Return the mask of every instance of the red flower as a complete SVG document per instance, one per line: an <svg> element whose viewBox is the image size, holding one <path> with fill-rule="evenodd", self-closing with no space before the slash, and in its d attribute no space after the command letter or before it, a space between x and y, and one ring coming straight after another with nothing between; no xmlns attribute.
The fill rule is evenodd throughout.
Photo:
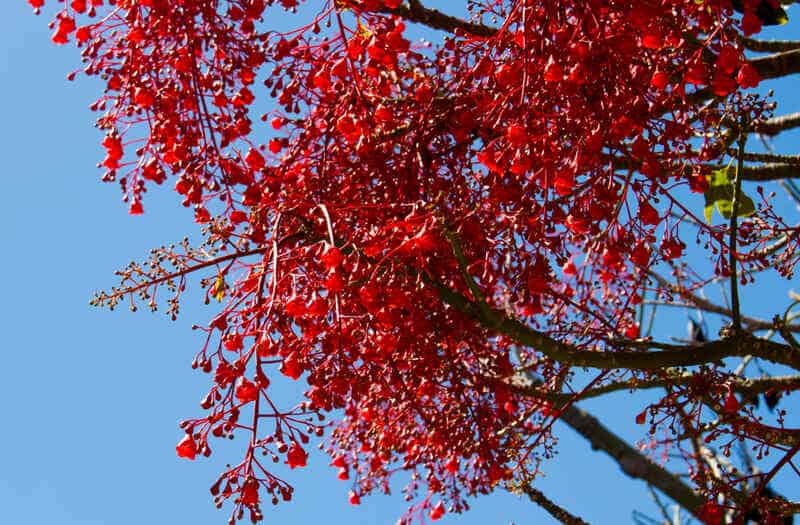
<svg viewBox="0 0 800 525"><path fill-rule="evenodd" d="M143 108L149 108L153 104L154 100L153 94L145 87L137 87L134 93L133 100L135 104Z"/></svg>
<svg viewBox="0 0 800 525"><path fill-rule="evenodd" d="M287 452L287 460L286 462L290 467L292 469L300 467L305 467L307 463L307 453L294 441Z"/></svg>
<svg viewBox="0 0 800 525"><path fill-rule="evenodd" d="M235 394L240 403L244 404L257 400L259 393L259 388L253 383L244 377L241 378L237 387L236 386Z"/></svg>
<svg viewBox="0 0 800 525"><path fill-rule="evenodd" d="M296 352L291 352L284 360L281 366L280 371L285 375L295 380L296 380L303 374L303 370L298 361Z"/></svg>
<svg viewBox="0 0 800 525"><path fill-rule="evenodd" d="M738 85L743 88L754 88L758 86L761 80L761 76L753 65L749 62L745 62L740 68L736 78Z"/></svg>
<svg viewBox="0 0 800 525"><path fill-rule="evenodd" d="M553 56L550 56L545 66L544 70L543 77L546 82L559 82L563 80L564 74L563 69L558 62L556 62Z"/></svg>
<svg viewBox="0 0 800 525"><path fill-rule="evenodd" d="M650 257L650 249L645 243L640 241L640 242L636 244L634 248L631 252L630 257L631 261L636 265L640 267L645 267L648 265Z"/></svg>
<svg viewBox="0 0 800 525"><path fill-rule="evenodd" d="M343 260L343 255L338 247L332 246L328 246L324 252L321 257L321 261L326 271L330 271L338 268L341 264Z"/></svg>
<svg viewBox="0 0 800 525"><path fill-rule="evenodd" d="M705 85L707 81L707 77L708 73L706 68L702 62L697 62L687 70L684 77L684 82L697 85Z"/></svg>
<svg viewBox="0 0 800 525"><path fill-rule="evenodd" d="M263 169L265 165L265 159L257 149L250 148L245 158L245 161L252 171L259 171Z"/></svg>
<svg viewBox="0 0 800 525"><path fill-rule="evenodd" d="M717 70L728 74L732 74L738 66L740 61L740 52L735 48L730 45L725 45L720 50L716 63Z"/></svg>
<svg viewBox="0 0 800 525"><path fill-rule="evenodd" d="M740 404L735 394L732 389L729 389L724 404L723 409L726 413L730 414L734 414L738 412L740 408Z"/></svg>
<svg viewBox="0 0 800 525"><path fill-rule="evenodd" d="M176 450L178 457L185 458L190 460L194 460L197 453L197 446L194 440L191 436L187 434L179 443L176 447Z"/></svg>
<svg viewBox="0 0 800 525"><path fill-rule="evenodd" d="M638 323L630 323L625 329L624 334L626 338L631 339L635 339L639 338L640 334L640 328Z"/></svg>
<svg viewBox="0 0 800 525"><path fill-rule="evenodd" d="M657 211L649 203L645 202L641 202L639 206L639 210L638 215L643 224L650 225L658 225L660 222L660 217Z"/></svg>
<svg viewBox="0 0 800 525"><path fill-rule="evenodd" d="M575 189L575 174L570 170L561 170L556 176L553 184L557 194L561 196L569 195Z"/></svg>
<svg viewBox="0 0 800 525"><path fill-rule="evenodd" d="M350 504L356 506L360 504L360 498L358 494L352 491L349 493L349 497L348 499Z"/></svg>
<svg viewBox="0 0 800 525"><path fill-rule="evenodd" d="M512 124L507 128L506 133L507 138L510 144L517 146L524 145L527 141L528 137L526 132L525 127L519 124Z"/></svg>
<svg viewBox="0 0 800 525"><path fill-rule="evenodd" d="M330 271L328 275L324 282L324 286L328 291L333 293L337 293L341 292L344 288L345 282L342 276L339 272L335 271Z"/></svg>
<svg viewBox="0 0 800 525"><path fill-rule="evenodd" d="M651 78L651 86L659 90L663 90L668 85L669 81L669 75L661 70L656 70Z"/></svg>
<svg viewBox="0 0 800 525"><path fill-rule="evenodd" d="M711 84L712 92L716 95L722 97L726 96L736 90L737 85L731 75L720 70L716 72Z"/></svg>
<svg viewBox="0 0 800 525"><path fill-rule="evenodd" d="M65 44L68 42L68 38L71 33L75 31L76 25L74 18L67 16L62 16L59 21L59 24L56 31L51 38L54 43L59 44Z"/></svg>
<svg viewBox="0 0 800 525"><path fill-rule="evenodd" d="M683 250L686 246L681 242L673 238L666 239L668 240L663 241L661 246L663 257L667 260L677 259L677 258L681 257Z"/></svg>
<svg viewBox="0 0 800 525"><path fill-rule="evenodd" d="M91 32L89 26L84 26L77 29L76 34L76 38L77 42L82 43L88 41L91 36Z"/></svg>
<svg viewBox="0 0 800 525"><path fill-rule="evenodd" d="M207 223L211 221L211 216L209 211L205 208L201 206L195 209L195 222L199 224L203 224Z"/></svg>
<svg viewBox="0 0 800 525"><path fill-rule="evenodd" d="M235 224L239 224L248 220L248 215L244 212L239 210L235 210L230 213L229 218L231 222Z"/></svg>
<svg viewBox="0 0 800 525"><path fill-rule="evenodd" d="M259 500L258 485L258 481L250 479L246 482L242 488L241 493L241 502L245 505L252 506L258 504Z"/></svg>
<svg viewBox="0 0 800 525"><path fill-rule="evenodd" d="M132 215L142 215L144 212L142 202L137 200L137 201L132 202L129 208L129 214Z"/></svg>
<svg viewBox="0 0 800 525"><path fill-rule="evenodd" d="M566 219L565 224L571 231L577 234L584 234L590 232L592 225L590 221L586 219L582 218L575 217L574 215L569 215Z"/></svg>
<svg viewBox="0 0 800 525"><path fill-rule="evenodd" d="M436 521L440 519L445 513L445 509L443 504L440 500L430 511L429 516L432 521Z"/></svg>

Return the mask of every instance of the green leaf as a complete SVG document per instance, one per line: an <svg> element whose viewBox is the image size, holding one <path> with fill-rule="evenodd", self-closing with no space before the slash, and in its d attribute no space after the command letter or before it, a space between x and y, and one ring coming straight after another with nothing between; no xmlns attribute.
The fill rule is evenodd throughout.
<svg viewBox="0 0 800 525"><path fill-rule="evenodd" d="M704 215L707 222L711 224L714 206L724 219L730 219L732 214L734 186L730 177L732 169L729 166L721 169L713 171L708 177L709 187L705 194L705 198ZM755 202L748 196L741 191L738 205L737 216L744 217L752 215L755 211Z"/></svg>
<svg viewBox="0 0 800 525"><path fill-rule="evenodd" d="M755 211L755 206L753 200L746 195L742 194L739 200L737 212L737 216L742 217L747 217L752 215ZM721 200L716 203L718 211L723 218L730 219L732 212L732 201L728 200Z"/></svg>
<svg viewBox="0 0 800 525"><path fill-rule="evenodd" d="M704 208L704 214L706 221L706 222L710 224L712 220L714 207L714 206L713 202L711 205L707 204Z"/></svg>

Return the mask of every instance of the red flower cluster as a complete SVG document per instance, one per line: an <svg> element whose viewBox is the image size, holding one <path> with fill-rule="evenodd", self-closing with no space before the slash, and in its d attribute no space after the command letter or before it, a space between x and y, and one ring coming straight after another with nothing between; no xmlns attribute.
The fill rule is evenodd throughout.
<svg viewBox="0 0 800 525"><path fill-rule="evenodd" d="M177 269L168 282L180 294L186 273L214 265L218 273L205 282L208 298L223 302L220 314L204 329L208 339L193 364L212 376L213 386L201 405L209 415L185 421L178 456L210 455L209 438L249 433L247 455L211 488L218 500L233 499L236 517L261 518L259 490L277 500L291 500L292 488L260 462L262 453L294 468L307 466L303 444L323 432L322 414L339 410L345 418L332 429L330 449L342 480L354 475L351 503L382 487L396 467L420 473L408 490L445 496L456 513L466 508L465 497L526 476L550 451L553 408L546 400L517 396L508 383L521 361L546 381L561 384L570 371L534 342L517 357L508 326L498 334L486 328L506 314L525 326L541 328L547 339L585 349L613 349L613 341L641 337L635 317L648 270L663 262L677 264L686 255L676 215L691 217L680 188L704 192L708 186L704 164L723 154L713 141L727 98L759 83L759 72L744 57L740 36L761 29L750 9L739 23L724 1L668 0L565 0L474 2L476 22L463 22L436 48L410 45L397 0L323 2L325 9L309 23L282 34L268 29L271 10L296 8L294 0L115 0L71 1L56 17L54 42L78 41L89 74L104 79L108 89L92 107L103 112L97 124L105 133L105 180L120 182L133 215L141 212L145 189L169 180L206 232L206 250L155 254L153 268L172 260ZM293 407L277 407L267 388L276 370L292 380L307 380L306 399ZM160 274L103 297L112 307L121 295L152 291L165 280ZM250 114L272 97L276 106L263 117L273 128L268 139ZM480 25L481 14L503 21L497 28ZM432 521L446 513L441 501L428 511ZM735 413L736 396L727 394L725 412ZM721 237L712 231L709 242L720 254Z"/></svg>

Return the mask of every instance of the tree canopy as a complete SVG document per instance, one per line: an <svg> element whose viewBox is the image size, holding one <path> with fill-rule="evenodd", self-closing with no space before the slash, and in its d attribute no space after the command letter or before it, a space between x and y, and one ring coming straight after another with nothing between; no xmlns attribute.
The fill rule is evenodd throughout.
<svg viewBox="0 0 800 525"><path fill-rule="evenodd" d="M92 106L104 139L103 180L119 184L132 216L145 212L147 191L168 183L193 214L203 241L159 248L119 272L119 285L94 297L96 306L143 305L177 316L182 294L193 274L218 312L201 329L208 337L192 363L211 379L201 415L184 421L176 454L189 460L210 455L216 439L237 436L249 445L210 488L218 503L232 508L231 520L262 520L266 503L292 499L293 487L270 467L272 461L305 468L308 447L322 442L343 480L352 480L351 502L388 487L392 475L409 472L407 521L468 510L467 498L502 488L522 492L565 524L583 522L535 488L557 445L552 423L560 419L617 462L626 475L644 480L706 525L745 522L782 523L800 508L769 486L779 472L799 472L800 428L793 428L787 397L800 387L799 297L780 290L771 319L748 313L747 288L793 277L799 258L800 156L772 151L769 138L800 127L800 115L777 113L774 98L750 88L800 72L800 42L756 39L763 25L784 24L792 13L774 0L472 0L447 6L454 15L408 0L71 0L57 4L52 41L80 47L84 74L101 78L107 88ZM613 392L648 390L659 392L653 403L625 408L642 428L643 447L630 445L576 403ZM655 309L677 306L726 320L718 335L693 318L686 338L653 337ZM276 401L269 385L279 374L307 384L303 396L287 407ZM280 31L269 24L273 10L290 11L295 27ZM425 27L431 42L411 41L409 26ZM719 302L706 290L723 287ZM38 13L45 0L27 0Z"/></svg>

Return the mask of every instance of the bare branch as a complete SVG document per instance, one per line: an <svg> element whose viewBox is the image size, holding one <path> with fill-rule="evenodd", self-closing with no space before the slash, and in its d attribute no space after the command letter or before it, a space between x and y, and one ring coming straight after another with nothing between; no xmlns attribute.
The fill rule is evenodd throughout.
<svg viewBox="0 0 800 525"><path fill-rule="evenodd" d="M729 224L728 260L730 277L730 290L732 306L732 315L733 327L737 332L742 329L739 294L738 271L738 212L740 203L745 149L748 136L744 130L747 123L743 123L740 129L738 140L737 162L733 184L733 190L731 200L731 216Z"/></svg>
<svg viewBox="0 0 800 525"><path fill-rule="evenodd" d="M768 40L768 41L749 38L743 38L743 43L747 49L756 52L769 52L771 53L789 51L800 49L800 41L780 40Z"/></svg>
<svg viewBox="0 0 800 525"><path fill-rule="evenodd" d="M770 163L757 166L746 166L743 171L743 180L754 181L771 181L785 179L800 178L800 166L782 163Z"/></svg>
<svg viewBox="0 0 800 525"><path fill-rule="evenodd" d="M778 134L783 131L795 128L800 127L800 112L794 113L771 118L763 122L757 123L753 126L753 131L762 135L773 136Z"/></svg>
<svg viewBox="0 0 800 525"><path fill-rule="evenodd" d="M774 54L754 59L750 62L756 69L763 79L771 79L783 77L792 74L800 73L800 49L795 48L791 50L779 52Z"/></svg>
<svg viewBox="0 0 800 525"><path fill-rule="evenodd" d="M744 160L751 162L774 163L782 163L796 166L800 165L800 155L789 155L769 153L761 153L747 152L743 154Z"/></svg>
<svg viewBox="0 0 800 525"><path fill-rule="evenodd" d="M587 525L589 524L580 518L575 516L548 498L540 491L527 484L523 489L530 499L532 501L537 504L545 510L558 521L566 525Z"/></svg>
<svg viewBox="0 0 800 525"><path fill-rule="evenodd" d="M567 425L589 441L592 449L601 450L615 460L625 474L635 479L640 479L657 488L688 511L696 515L704 502L704 498L695 492L675 475L652 461L602 425L598 419L587 412L574 406L570 406L562 414L560 418Z"/></svg>

